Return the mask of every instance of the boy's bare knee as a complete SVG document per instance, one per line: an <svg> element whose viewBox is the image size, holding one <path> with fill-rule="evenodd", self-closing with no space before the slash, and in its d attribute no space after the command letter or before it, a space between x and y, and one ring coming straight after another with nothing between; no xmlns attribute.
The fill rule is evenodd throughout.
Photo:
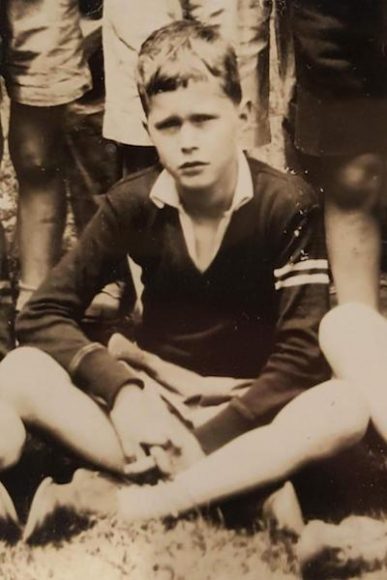
<svg viewBox="0 0 387 580"><path fill-rule="evenodd" d="M307 391L292 401L288 406L284 408L272 424L281 438L287 440L287 453L291 453L290 448L296 455L296 460L299 461L301 455L303 463L329 457L354 444L364 436L369 421L370 415L368 407L360 392L349 383L339 380L330 380Z"/></svg>
<svg viewBox="0 0 387 580"><path fill-rule="evenodd" d="M33 407L33 402L40 398L44 399L52 393L52 385L59 381L69 381L67 373L64 370L54 359L44 352L35 347L20 347L10 352L0 364L0 397L15 408L19 414L24 419L28 419Z"/></svg>
<svg viewBox="0 0 387 580"><path fill-rule="evenodd" d="M331 404L332 410L330 418L334 427L333 431L334 443L339 449L344 449L353 445L362 439L367 429L370 418L370 411L367 402L355 385L345 381L331 380L331 387L334 391Z"/></svg>
<svg viewBox="0 0 387 580"><path fill-rule="evenodd" d="M341 352L355 336L365 336L369 331L373 334L379 330L387 335L387 328L385 320L375 311L369 306L359 303L352 302L337 306L328 312L323 318L320 323L319 332L319 343L321 349L334 371L336 372L336 365L340 363Z"/></svg>

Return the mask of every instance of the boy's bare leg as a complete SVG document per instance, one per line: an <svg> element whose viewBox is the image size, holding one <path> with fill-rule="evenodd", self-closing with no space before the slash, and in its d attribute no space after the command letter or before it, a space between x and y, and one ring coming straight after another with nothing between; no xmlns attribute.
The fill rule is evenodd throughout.
<svg viewBox="0 0 387 580"><path fill-rule="evenodd" d="M0 471L1 471L10 467L17 463L21 455L25 441L26 433L22 422L13 408L5 402L0 400Z"/></svg>
<svg viewBox="0 0 387 580"><path fill-rule="evenodd" d="M10 405L25 423L42 429L51 435L84 459L107 470L123 473L125 460L118 438L109 419L95 402L72 384L68 375L54 360L42 351L29 347L22 347L11 352L0 364L0 398Z"/></svg>
<svg viewBox="0 0 387 580"><path fill-rule="evenodd" d="M26 433L23 424L13 408L3 401L0 400L0 471L10 468L18 462L22 453L26 437ZM13 543L19 539L20 535L20 526L16 510L12 500L6 489L0 481L0 539Z"/></svg>
<svg viewBox="0 0 387 580"><path fill-rule="evenodd" d="M127 522L178 514L203 505L270 484L287 477L308 462L328 457L360 440L364 434L368 423L368 410L361 396L351 385L339 380L333 380L322 384L300 395L282 410L272 424L246 433L212 454L200 460L168 482L162 482L154 486L136 487L121 487L89 473L66 486L55 486L41 495L48 495L50 505L70 507L79 513L113 515ZM47 514L32 515L29 527L31 533L45 521Z"/></svg>
<svg viewBox="0 0 387 580"><path fill-rule="evenodd" d="M374 426L386 442L387 440L387 321L373 309L361 304L352 303L336 307L325 316L320 327L320 345L331 367L338 378L350 381L359 390L367 401Z"/></svg>
<svg viewBox="0 0 387 580"><path fill-rule="evenodd" d="M168 499L175 504L176 511L183 511L195 505L199 506L267 485L286 478L307 463L331 456L352 445L363 437L368 423L368 410L362 398L350 384L336 380L331 380L307 391L295 399L284 408L270 425L248 432L176 476L167 495ZM130 511L134 507L125 502L125 491L120 491L120 505L124 515L130 516Z"/></svg>
<svg viewBox="0 0 387 580"><path fill-rule="evenodd" d="M63 175L63 157L64 153L63 130L63 122L64 106L50 107L33 107L11 102L9 141L10 152L19 184L18 221L18 240L20 259L20 273L22 294L18 305L19 310L29 297L33 289L37 288L61 255L63 234L66 215L66 196Z"/></svg>
<svg viewBox="0 0 387 580"><path fill-rule="evenodd" d="M328 251L339 304L350 302L360 302L377 309L379 305L379 279L381 255L381 230L377 212L384 180L384 161L381 155L369 153L350 158L334 159L323 162L323 185L325 192L325 219Z"/></svg>

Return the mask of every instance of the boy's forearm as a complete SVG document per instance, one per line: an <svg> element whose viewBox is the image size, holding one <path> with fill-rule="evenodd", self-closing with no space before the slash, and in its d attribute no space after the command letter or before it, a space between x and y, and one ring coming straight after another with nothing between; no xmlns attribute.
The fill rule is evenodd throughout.
<svg viewBox="0 0 387 580"><path fill-rule="evenodd" d="M277 333L277 342L269 358L260 375L240 398L234 398L227 408L196 430L196 434L205 452L210 453L247 431L270 423L283 407L307 389L327 379L329 375L329 369L319 349L317 334L318 324L325 311L323 296L324 291L321 286L317 292L316 300L305 300L304 305L310 315L310 319L302 318L303 307L283 322Z"/></svg>
<svg viewBox="0 0 387 580"><path fill-rule="evenodd" d="M263 376L253 384L244 396L234 398L228 406L214 417L195 430L195 434L205 452L209 454L243 434L253 429L269 424L281 409L305 390L301 387L293 386L277 385Z"/></svg>

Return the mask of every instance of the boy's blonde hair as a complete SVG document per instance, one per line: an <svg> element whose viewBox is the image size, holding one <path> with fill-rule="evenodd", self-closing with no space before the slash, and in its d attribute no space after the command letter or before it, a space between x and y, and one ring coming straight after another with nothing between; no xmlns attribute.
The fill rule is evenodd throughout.
<svg viewBox="0 0 387 580"><path fill-rule="evenodd" d="M146 116L149 112L149 105L151 97L159 93L176 90L180 88L186 88L190 82L201 81L206 81L212 78L218 79L224 93L236 104L240 103L242 95L236 55L232 47L220 35L214 26L205 26L193 21L181 20L172 23L152 33L143 44L140 51L137 70L137 86Z"/></svg>

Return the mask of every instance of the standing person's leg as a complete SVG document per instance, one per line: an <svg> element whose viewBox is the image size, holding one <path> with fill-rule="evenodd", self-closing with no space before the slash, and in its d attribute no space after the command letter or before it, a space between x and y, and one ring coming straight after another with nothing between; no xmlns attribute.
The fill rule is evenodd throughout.
<svg viewBox="0 0 387 580"><path fill-rule="evenodd" d="M321 180L325 198L325 220L328 252L339 304L356 301L366 304L377 309L379 304L379 280L381 257L381 226L378 212L385 179L385 162L382 155L371 153L347 157L324 158L321 162L322 179Z"/></svg>
<svg viewBox="0 0 387 580"><path fill-rule="evenodd" d="M351 1L321 3L316 0L301 0L292 3L291 11L297 76L294 139L307 179L310 174L309 167L302 163L302 157L314 158L314 164L319 165L314 183L324 192L328 252L339 303L357 301L378 309L378 296L381 243L380 221L377 214L385 178L384 162L387 101L387 90L384 82L387 72L387 58L380 40L385 32L382 14L382 2L375 2L367 6L360 1L355 7ZM365 25L359 30L354 25L360 19Z"/></svg>
<svg viewBox="0 0 387 580"><path fill-rule="evenodd" d="M243 98L249 104L250 110L249 122L242 137L242 145L249 150L268 144L271 138L269 114L270 78L270 21L273 4L272 0L245 0L238 2L237 15L237 34L236 49L241 80Z"/></svg>
<svg viewBox="0 0 387 580"><path fill-rule="evenodd" d="M0 221L0 360L11 350L14 345L14 331L13 327L14 319L14 307L13 303L11 285L9 277L7 258L7 247L4 229ZM0 166L2 160L4 141L0 118ZM0 104L1 102L1 93L0 95Z"/></svg>
<svg viewBox="0 0 387 580"><path fill-rule="evenodd" d="M11 284L9 277L7 259L7 247L4 229L0 221L0 361L4 358L7 353L13 348L15 343L14 338L14 307Z"/></svg>
<svg viewBox="0 0 387 580"><path fill-rule="evenodd" d="M18 238L20 258L20 293L18 306L19 310L35 288L37 288L60 257L66 214L66 198L63 171L63 119L64 107L33 107L12 102L11 107L9 138L10 153L19 183L18 222Z"/></svg>
<svg viewBox="0 0 387 580"><path fill-rule="evenodd" d="M302 147L297 151L289 146L287 159L293 169L302 173L322 196L325 209L325 223L327 247L338 303L360 302L378 310L379 304L379 280L382 243L381 236L382 200L387 177L385 155L372 151L353 154L317 153L314 142L311 148L313 153L304 153L315 139L320 139L320 132L325 133L323 118L320 128L315 127L316 137L312 136L310 130L306 128L308 115L318 114L317 110L298 114L303 121L299 122L296 114L296 146ZM351 143L358 148L358 143L353 136ZM333 135L328 150L336 140ZM350 144L346 143L344 148L351 149ZM305 133L301 138L297 133ZM348 117L347 122L352 122Z"/></svg>
<svg viewBox="0 0 387 580"><path fill-rule="evenodd" d="M14 0L5 4L5 66L4 75L11 102L10 130L9 135L11 156L16 170L20 188L18 215L19 246L21 266L21 294L18 305L20 309L31 293L41 282L60 255L62 236L65 220L65 190L63 180L63 154L64 150L63 119L64 107L84 94L90 86L90 75L84 55L78 0L36 0L32 3L24 0Z"/></svg>
<svg viewBox="0 0 387 580"><path fill-rule="evenodd" d="M282 83L282 87L284 95L285 107L289 105L289 100L293 94L295 86L295 66L294 45L291 18L291 0L274 0L275 10L274 21L274 25L276 36L276 42L278 61L278 67L279 77Z"/></svg>

